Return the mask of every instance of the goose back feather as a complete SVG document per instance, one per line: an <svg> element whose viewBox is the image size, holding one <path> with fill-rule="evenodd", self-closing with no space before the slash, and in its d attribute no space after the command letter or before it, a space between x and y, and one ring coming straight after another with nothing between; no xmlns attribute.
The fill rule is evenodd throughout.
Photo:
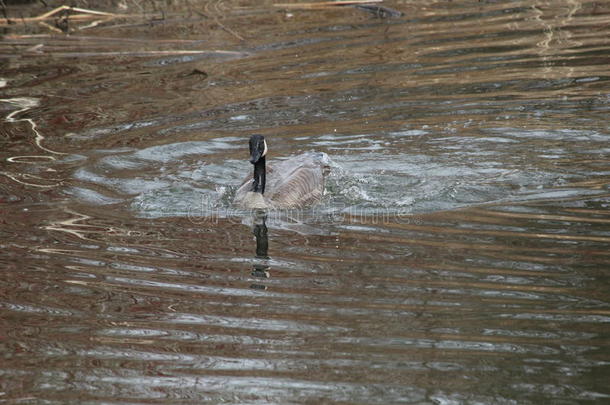
<svg viewBox="0 0 610 405"><path fill-rule="evenodd" d="M325 176L328 169L328 157L325 153L307 152L282 161L271 163L266 167L266 186L264 194L252 192L253 181L250 176L246 179L236 192L234 200L235 204L243 208L299 208L314 204L323 197Z"/></svg>

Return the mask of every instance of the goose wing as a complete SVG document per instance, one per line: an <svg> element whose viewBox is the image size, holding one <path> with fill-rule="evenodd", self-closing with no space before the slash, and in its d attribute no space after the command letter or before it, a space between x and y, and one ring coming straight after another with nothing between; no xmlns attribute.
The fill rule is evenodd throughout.
<svg viewBox="0 0 610 405"><path fill-rule="evenodd" d="M293 168L292 167L274 167L274 176L270 176L272 182L268 182L269 188L265 195L267 199L271 202L273 206L281 208L297 208L307 206L315 203L321 199L324 189L324 179L322 167L305 165Z"/></svg>

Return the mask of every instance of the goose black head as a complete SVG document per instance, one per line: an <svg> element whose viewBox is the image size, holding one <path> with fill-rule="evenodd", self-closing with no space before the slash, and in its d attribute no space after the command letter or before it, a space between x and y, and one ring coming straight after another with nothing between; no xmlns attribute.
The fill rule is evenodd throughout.
<svg viewBox="0 0 610 405"><path fill-rule="evenodd" d="M253 134L255 135L251 135L249 142L250 158L250 162L255 165L260 159L265 157L267 153L267 145L264 136L257 134Z"/></svg>

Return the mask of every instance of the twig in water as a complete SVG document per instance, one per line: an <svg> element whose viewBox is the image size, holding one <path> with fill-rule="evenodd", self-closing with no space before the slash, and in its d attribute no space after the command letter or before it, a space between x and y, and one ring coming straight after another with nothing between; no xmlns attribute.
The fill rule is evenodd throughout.
<svg viewBox="0 0 610 405"><path fill-rule="evenodd" d="M219 50L175 50L125 51L95 52L40 52L41 47L36 46L31 48L32 55L27 56L40 55L50 55L54 57L109 57L120 56L143 57L162 55L189 55L204 54L219 55L234 56L238 57L242 56L246 56L249 54L243 52Z"/></svg>
<svg viewBox="0 0 610 405"><path fill-rule="evenodd" d="M305 3L277 3L273 5L276 7L288 8L299 9L324 8L365 4L376 3L380 3L384 0L353 0L351 1L328 1Z"/></svg>
<svg viewBox="0 0 610 405"><path fill-rule="evenodd" d="M47 23L43 21L39 21L38 24L52 31L60 33L65 33L62 30Z"/></svg>
<svg viewBox="0 0 610 405"><path fill-rule="evenodd" d="M234 36L241 41L242 41L246 40L240 35L224 25L215 17L213 17L212 20L224 30ZM204 13L199 11L194 11L198 14L206 18L207 19L212 19L208 15Z"/></svg>
<svg viewBox="0 0 610 405"><path fill-rule="evenodd" d="M4 0L0 0L0 5L2 9L2 13L4 17L8 24L12 23L8 16L6 4L5 4Z"/></svg>
<svg viewBox="0 0 610 405"><path fill-rule="evenodd" d="M75 12L81 14L70 15L70 18L75 20L99 18L100 16L109 18L126 17L130 15L118 14L75 7L63 5L52 10L35 17L21 17L21 21L25 23L30 22L38 22L55 18L57 13L64 13ZM7 19L4 21L0 22L2 26L13 22Z"/></svg>
<svg viewBox="0 0 610 405"><path fill-rule="evenodd" d="M67 6L66 5L62 5L48 12L36 17L31 18L31 20L40 20L48 18L55 14L64 10L69 10L81 13L87 14L107 16L118 16L119 14L105 12L93 10Z"/></svg>
<svg viewBox="0 0 610 405"><path fill-rule="evenodd" d="M244 41L244 38L223 24L216 18L214 18L214 21L224 30L231 34L237 38L242 41Z"/></svg>
<svg viewBox="0 0 610 405"><path fill-rule="evenodd" d="M384 0L354 0L352 1L336 1L334 2L326 1L310 3L300 3L296 4L292 3L281 3L275 4L273 6L294 9L327 9L339 7L352 7L369 12L380 18L395 17L400 17L404 14L397 10L382 6L377 4L382 2Z"/></svg>

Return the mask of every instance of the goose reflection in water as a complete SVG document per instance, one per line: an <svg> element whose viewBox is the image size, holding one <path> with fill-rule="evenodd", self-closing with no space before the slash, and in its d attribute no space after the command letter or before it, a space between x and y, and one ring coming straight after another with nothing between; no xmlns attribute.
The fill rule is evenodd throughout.
<svg viewBox="0 0 610 405"><path fill-rule="evenodd" d="M268 230L266 225L267 213L263 210L257 210L253 213L254 219L253 233L256 239L256 251L255 258L251 274L253 277L262 278L269 278L270 276L268 262L270 258L268 255ZM257 289L266 289L267 287L261 284L253 284L249 287Z"/></svg>

